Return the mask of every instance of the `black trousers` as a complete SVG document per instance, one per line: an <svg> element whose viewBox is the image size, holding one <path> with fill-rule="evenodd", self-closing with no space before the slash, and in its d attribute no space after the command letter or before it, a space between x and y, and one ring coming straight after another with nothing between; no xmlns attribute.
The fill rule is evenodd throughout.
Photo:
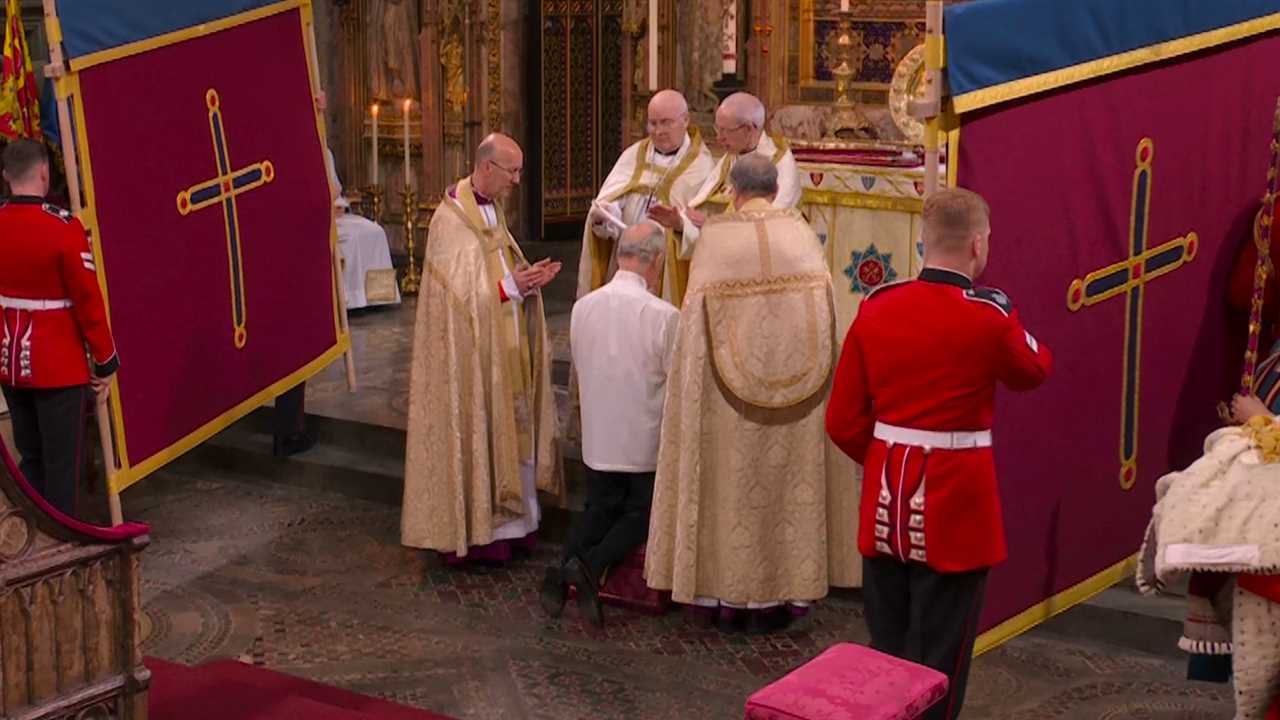
<svg viewBox="0 0 1280 720"><path fill-rule="evenodd" d="M305 431L305 395L306 383L304 382L277 397L274 404L273 423L273 433L277 444L283 442L291 436Z"/></svg>
<svg viewBox="0 0 1280 720"><path fill-rule="evenodd" d="M949 694L923 716L923 720L952 720L958 716L963 702L985 588L988 569L956 574L939 573L925 566L884 558L863 558L865 611L873 649L935 669L950 677Z"/></svg>
<svg viewBox="0 0 1280 720"><path fill-rule="evenodd" d="M646 541L654 486L655 473L626 473L602 472L587 468L588 492L584 513L572 525L564 550L563 561L578 556L596 579L600 578L607 569L616 565Z"/></svg>
<svg viewBox="0 0 1280 720"><path fill-rule="evenodd" d="M14 441L20 458L19 468L30 484L51 504L65 514L74 515L77 483L80 477L84 447L86 404L89 396L88 385L54 389L36 389L14 388L1 386L11 417Z"/></svg>

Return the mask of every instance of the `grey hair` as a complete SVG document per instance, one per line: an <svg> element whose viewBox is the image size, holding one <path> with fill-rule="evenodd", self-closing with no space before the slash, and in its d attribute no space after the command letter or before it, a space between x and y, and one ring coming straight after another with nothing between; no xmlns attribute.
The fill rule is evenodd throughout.
<svg viewBox="0 0 1280 720"><path fill-rule="evenodd" d="M778 191L778 174L777 169L769 159L757 154L752 154L740 158L734 163L730 175L730 180L736 193L741 196L757 197L775 195Z"/></svg>
<svg viewBox="0 0 1280 720"><path fill-rule="evenodd" d="M744 92L738 92L732 94L725 99L724 104L728 105L734 117L741 122L748 124L757 129L764 128L766 119L766 110L762 101L752 94Z"/></svg>
<svg viewBox="0 0 1280 720"><path fill-rule="evenodd" d="M646 221L633 226L624 231L619 242L617 253L619 258L632 258L651 263L664 252L666 241L665 231L660 226Z"/></svg>

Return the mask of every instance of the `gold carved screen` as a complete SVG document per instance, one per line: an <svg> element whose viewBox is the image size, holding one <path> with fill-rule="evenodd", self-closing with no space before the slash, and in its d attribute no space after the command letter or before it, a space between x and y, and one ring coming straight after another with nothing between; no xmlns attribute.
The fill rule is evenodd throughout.
<svg viewBox="0 0 1280 720"><path fill-rule="evenodd" d="M545 0L541 1L542 90L542 182L544 223L583 219L594 196L621 151L623 136L622 0Z"/></svg>
<svg viewBox="0 0 1280 720"><path fill-rule="evenodd" d="M920 0L850 0L852 14L850 65L854 72L851 84L853 99L868 104L886 104L890 85L896 66L924 37L924 3ZM840 0L785 0L787 5L785 18L786 66L785 99L788 104L812 104L833 102L835 93L835 81L831 70L838 65L837 46Z"/></svg>

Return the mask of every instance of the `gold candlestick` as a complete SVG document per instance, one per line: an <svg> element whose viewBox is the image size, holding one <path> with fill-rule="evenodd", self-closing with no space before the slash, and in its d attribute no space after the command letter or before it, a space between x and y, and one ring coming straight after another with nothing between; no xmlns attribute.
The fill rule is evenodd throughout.
<svg viewBox="0 0 1280 720"><path fill-rule="evenodd" d="M412 295L418 292L420 284L420 275L416 261L416 245L415 236L417 204L415 194L412 187L406 184L403 195L404 207L404 228L408 258L408 265L400 284L401 292L406 295Z"/></svg>
<svg viewBox="0 0 1280 720"><path fill-rule="evenodd" d="M852 132L855 137L867 137L871 135L869 123L858 107L849 97L850 86L854 71L851 66L853 48L852 27L853 11L839 11L839 18L837 41L837 57L839 64L831 71L836 83L835 111L832 115L828 125L827 138L838 139L841 131Z"/></svg>
<svg viewBox="0 0 1280 720"><path fill-rule="evenodd" d="M364 209L369 219L376 223L381 224L382 214L382 191L380 186L375 184L366 188L363 193L367 200Z"/></svg>

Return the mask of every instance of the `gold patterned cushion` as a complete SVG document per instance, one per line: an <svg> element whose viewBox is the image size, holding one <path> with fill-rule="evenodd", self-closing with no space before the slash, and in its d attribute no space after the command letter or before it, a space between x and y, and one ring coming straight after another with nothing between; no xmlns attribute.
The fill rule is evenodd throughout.
<svg viewBox="0 0 1280 720"><path fill-rule="evenodd" d="M365 283L366 299L368 303L377 304L393 303L397 300L396 287L396 273L394 269L386 269L370 270L366 272Z"/></svg>

